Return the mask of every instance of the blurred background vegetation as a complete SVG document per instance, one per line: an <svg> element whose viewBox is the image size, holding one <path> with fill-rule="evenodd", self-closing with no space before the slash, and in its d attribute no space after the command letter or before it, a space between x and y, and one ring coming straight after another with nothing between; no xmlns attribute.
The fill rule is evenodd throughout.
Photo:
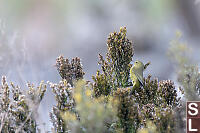
<svg viewBox="0 0 200 133"><path fill-rule="evenodd" d="M76 56L81 57L86 80L91 80L91 75L96 74L96 68L101 68L97 64L99 52L105 56L106 48L106 42L108 34L113 31L118 31L120 26L126 26L128 30L127 37L133 41L134 51L134 60L138 59L144 62L151 61L151 64L145 73L145 78L151 72L152 77L156 77L160 80L172 79L177 86L181 85L189 88L182 78L183 76L193 77L191 82L195 84L198 80L198 75L194 75L200 70L194 68L199 65L200 59L198 55L200 48L199 41L200 37L200 2L197 0L125 0L76 0L72 1L68 0L0 0L0 75L6 75L8 81L12 81L24 88L27 81L31 81L32 83L39 84L41 80L55 82L62 79L57 73L55 66L55 59L61 54L70 59ZM54 99L54 94L48 89L39 109L39 115L38 120L40 124L45 123L44 128L50 130L51 125L48 113L56 103ZM174 47L170 51L171 43L179 43L179 41L190 44L184 49L179 48ZM175 33L179 29L184 35L176 42ZM182 55L189 61L179 62L178 61ZM176 55L177 51L179 56L171 56L173 61L169 60L170 55ZM183 64L191 64L186 68ZM187 98L189 99L194 96L188 95ZM190 75L182 72L189 71ZM192 85L195 91L196 84ZM187 53L189 48L191 52ZM176 70L180 67L180 71ZM175 42L170 41L175 39ZM183 51L187 54L182 54Z"/></svg>

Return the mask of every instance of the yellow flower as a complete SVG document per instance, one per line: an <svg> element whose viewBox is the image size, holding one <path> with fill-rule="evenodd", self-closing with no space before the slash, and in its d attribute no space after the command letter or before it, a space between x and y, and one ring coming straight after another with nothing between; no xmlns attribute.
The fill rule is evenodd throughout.
<svg viewBox="0 0 200 133"><path fill-rule="evenodd" d="M82 97L80 93L76 93L74 96L76 102L79 103L81 102Z"/></svg>
<svg viewBox="0 0 200 133"><path fill-rule="evenodd" d="M92 103L90 102L86 102L86 105L89 109L92 105Z"/></svg>
<svg viewBox="0 0 200 133"><path fill-rule="evenodd" d="M89 96L87 97L91 96L92 93L91 90L87 89L85 92L86 96Z"/></svg>
<svg viewBox="0 0 200 133"><path fill-rule="evenodd" d="M176 37L179 38L183 35L182 34L180 30L177 30L176 33Z"/></svg>
<svg viewBox="0 0 200 133"><path fill-rule="evenodd" d="M65 79L63 82L65 87L66 85L67 87L67 81Z"/></svg>
<svg viewBox="0 0 200 133"><path fill-rule="evenodd" d="M97 102L101 103L105 100L103 96L99 97L96 99L96 103Z"/></svg>
<svg viewBox="0 0 200 133"><path fill-rule="evenodd" d="M73 114L68 111L67 111L63 113L62 112L62 116L65 121L75 121L76 119L76 118L75 114Z"/></svg>
<svg viewBox="0 0 200 133"><path fill-rule="evenodd" d="M140 129L139 128L138 133L148 133L148 130L146 129Z"/></svg>

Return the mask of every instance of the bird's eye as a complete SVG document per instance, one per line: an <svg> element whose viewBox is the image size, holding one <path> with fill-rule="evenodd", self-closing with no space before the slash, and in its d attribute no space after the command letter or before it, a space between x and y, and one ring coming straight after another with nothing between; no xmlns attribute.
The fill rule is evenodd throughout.
<svg viewBox="0 0 200 133"><path fill-rule="evenodd" d="M137 61L134 63L139 63Z"/></svg>

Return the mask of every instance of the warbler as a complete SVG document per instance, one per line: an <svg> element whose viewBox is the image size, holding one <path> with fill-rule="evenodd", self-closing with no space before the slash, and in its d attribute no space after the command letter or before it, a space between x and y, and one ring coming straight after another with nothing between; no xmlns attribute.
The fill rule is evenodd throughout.
<svg viewBox="0 0 200 133"><path fill-rule="evenodd" d="M131 67L130 72L130 77L132 81L133 87L133 89L140 88L140 86L144 86L144 83L143 72L146 67L146 65L145 65L140 61L135 61L133 66Z"/></svg>

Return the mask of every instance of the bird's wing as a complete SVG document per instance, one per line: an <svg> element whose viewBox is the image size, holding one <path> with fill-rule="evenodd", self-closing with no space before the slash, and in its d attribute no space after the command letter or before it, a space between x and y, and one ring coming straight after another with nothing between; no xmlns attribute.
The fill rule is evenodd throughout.
<svg viewBox="0 0 200 133"><path fill-rule="evenodd" d="M144 82L143 77L136 72L135 73L135 74L139 81L142 86L144 86Z"/></svg>
<svg viewBox="0 0 200 133"><path fill-rule="evenodd" d="M133 82L133 68L131 68L130 71L130 77Z"/></svg>

